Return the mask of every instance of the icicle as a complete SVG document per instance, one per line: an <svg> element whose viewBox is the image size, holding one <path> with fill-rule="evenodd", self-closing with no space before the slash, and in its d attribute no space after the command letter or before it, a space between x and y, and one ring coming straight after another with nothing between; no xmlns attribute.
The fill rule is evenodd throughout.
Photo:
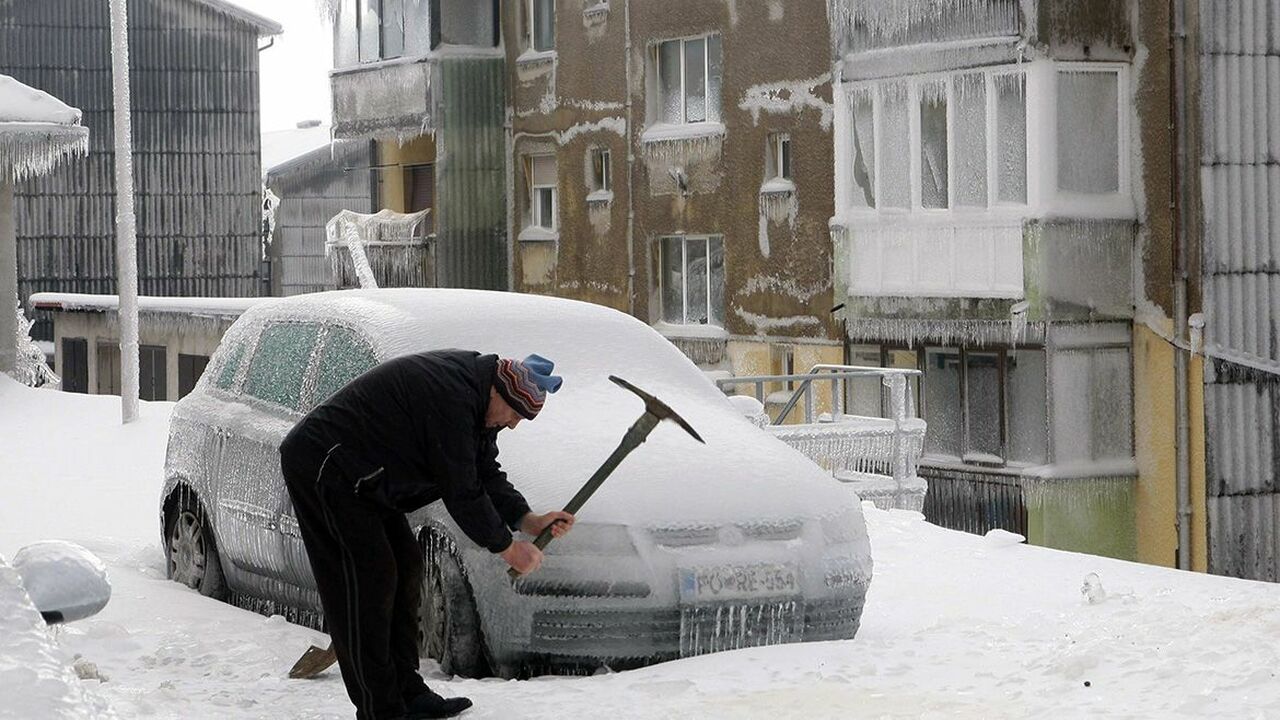
<svg viewBox="0 0 1280 720"><path fill-rule="evenodd" d="M1010 326L1010 344L1015 347L1021 343L1025 344L1025 338L1027 327L1027 315L1030 306L1028 302L1024 300L1013 305L1010 310L1011 317Z"/></svg>
<svg viewBox="0 0 1280 720"><path fill-rule="evenodd" d="M42 123L0 123L0 168L10 168L10 177L15 182L21 182L29 178L47 174L55 169L64 159L87 156L89 148L87 128L75 126L60 126Z"/></svg>
<svg viewBox="0 0 1280 720"><path fill-rule="evenodd" d="M282 200L270 190L264 183L262 189L263 198L262 209L262 226L263 230L262 241L262 259L266 259L270 246L273 241L276 227L276 214Z"/></svg>

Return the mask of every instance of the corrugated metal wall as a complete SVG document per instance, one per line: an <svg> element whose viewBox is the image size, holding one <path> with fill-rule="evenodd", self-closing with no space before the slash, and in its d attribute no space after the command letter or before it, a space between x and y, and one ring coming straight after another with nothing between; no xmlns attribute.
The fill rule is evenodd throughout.
<svg viewBox="0 0 1280 720"><path fill-rule="evenodd" d="M445 58L436 63L440 77L435 86L442 91L439 107L440 126L437 131L437 244L438 280L441 286L504 290L508 288L505 181L506 163L504 129L505 88L503 59Z"/></svg>
<svg viewBox="0 0 1280 720"><path fill-rule="evenodd" d="M333 289L334 281L329 258L325 256L326 223L343 209L364 213L372 212L371 147L367 141L338 142L333 148L322 148L279 168L268 175L266 183L280 199L275 235L269 254L272 259L272 294L282 296Z"/></svg>
<svg viewBox="0 0 1280 720"><path fill-rule="evenodd" d="M1280 314L1280 7L1272 0L1201 0L1200 70L1203 131L1201 177L1204 196L1204 301L1206 350L1215 359L1208 365L1205 390L1209 570L1215 573L1275 581L1280 580L1280 396L1280 336L1276 324Z"/></svg>
<svg viewBox="0 0 1280 720"><path fill-rule="evenodd" d="M209 296L250 296L258 294L260 165L257 29L190 0L133 0L130 4L130 43L138 235L139 292L152 295ZM0 72L43 90L84 111L84 124L90 128L91 156L66 165L52 176L19 185L17 196L19 291L22 301L36 291L115 292L113 125L108 3L100 0L0 0ZM35 333L46 340L52 336L49 318L40 318Z"/></svg>

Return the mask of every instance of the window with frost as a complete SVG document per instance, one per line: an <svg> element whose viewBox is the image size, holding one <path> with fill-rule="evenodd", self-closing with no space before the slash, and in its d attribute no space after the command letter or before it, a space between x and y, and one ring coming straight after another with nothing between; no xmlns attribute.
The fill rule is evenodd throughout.
<svg viewBox="0 0 1280 720"><path fill-rule="evenodd" d="M261 400L295 409L299 407L302 384L318 334L318 326L310 323L279 323L267 326L263 331L250 364L244 386L244 392Z"/></svg>
<svg viewBox="0 0 1280 720"><path fill-rule="evenodd" d="M610 151L605 148L592 148L590 152L591 172L591 178L590 191L593 196L602 197L606 193L611 193L612 189L611 182L611 168Z"/></svg>
<svg viewBox="0 0 1280 720"><path fill-rule="evenodd" d="M557 227L557 167L555 155L536 155L526 158L526 174L530 186L529 205L529 227L555 233Z"/></svg>
<svg viewBox="0 0 1280 720"><path fill-rule="evenodd" d="M1120 152L1122 123L1119 70L1107 67L1092 68L1084 64L1073 64L1059 69L1056 74L1057 110L1057 149L1058 165L1057 182L1059 191L1095 195L1115 194L1122 190L1122 166Z"/></svg>
<svg viewBox="0 0 1280 720"><path fill-rule="evenodd" d="M527 44L530 49L539 52L545 52L554 50L555 44L555 0L527 0Z"/></svg>
<svg viewBox="0 0 1280 720"><path fill-rule="evenodd" d="M372 367L376 362L376 356L368 344L353 331L347 328L332 326L326 330L317 365L315 386L306 405L310 407L326 399L353 379Z"/></svg>
<svg viewBox="0 0 1280 720"><path fill-rule="evenodd" d="M927 347L918 353L909 350L895 351L900 355L914 355L924 372L922 410L929 427L925 442L926 454L942 460L987 466L1038 465L1047 462L1047 404L1045 352L1041 349L976 349L945 347ZM896 365L903 366L900 356Z"/></svg>
<svg viewBox="0 0 1280 720"><path fill-rule="evenodd" d="M722 237L714 236L672 236L659 239L658 245L659 291L663 321L671 324L724 326L724 254Z"/></svg>
<svg viewBox="0 0 1280 720"><path fill-rule="evenodd" d="M791 158L791 140L789 134L783 133L774 133L769 136L766 158L766 180L778 179L783 180L788 180L792 179Z"/></svg>
<svg viewBox="0 0 1280 720"><path fill-rule="evenodd" d="M994 68L934 76L903 78L856 85L848 93L849 118L844 131L849 134L850 202L855 209L891 211L928 211L978 209L1027 204L1026 73L1020 69Z"/></svg>
<svg viewBox="0 0 1280 720"><path fill-rule="evenodd" d="M654 121L669 124L684 124L720 121L722 72L721 39L718 34L700 37L670 40L658 43L654 49L654 64L657 76L656 88L657 102L654 114Z"/></svg>

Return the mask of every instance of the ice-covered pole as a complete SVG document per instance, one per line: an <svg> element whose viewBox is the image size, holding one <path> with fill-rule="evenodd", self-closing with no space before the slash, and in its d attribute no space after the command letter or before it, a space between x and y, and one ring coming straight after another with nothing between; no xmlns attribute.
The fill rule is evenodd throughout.
<svg viewBox="0 0 1280 720"><path fill-rule="evenodd" d="M131 111L128 49L127 0L111 0L112 64L114 107L117 226L117 277L121 362L121 406L123 423L129 423L137 419L139 391L139 347L138 334L136 229L132 172Z"/></svg>

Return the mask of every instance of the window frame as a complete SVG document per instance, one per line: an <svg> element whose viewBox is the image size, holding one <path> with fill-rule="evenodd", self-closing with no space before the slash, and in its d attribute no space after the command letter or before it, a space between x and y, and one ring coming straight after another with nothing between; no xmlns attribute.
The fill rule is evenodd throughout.
<svg viewBox="0 0 1280 720"><path fill-rule="evenodd" d="M769 150L770 166L769 170L770 176L765 180L793 180L792 155L792 139L789 132L777 132L769 134Z"/></svg>
<svg viewBox="0 0 1280 720"><path fill-rule="evenodd" d="M709 32L701 34L660 40L653 45L653 56L657 96L657 109L658 123L677 125L700 125L720 123L720 119L712 120L711 101L711 71L708 39L720 33ZM663 109L666 105L661 84L662 70L662 45L674 42L679 42L680 72L680 122L668 123L663 116ZM706 107L704 120L688 121L688 98L685 45L689 42L703 40L703 89ZM723 54L723 38L720 47ZM723 68L723 57L720 64ZM720 114L718 109L716 115Z"/></svg>
<svg viewBox="0 0 1280 720"><path fill-rule="evenodd" d="M592 186L590 189L591 193L612 193L611 162L611 153L609 147L597 146L590 149L589 157L591 164L591 174Z"/></svg>
<svg viewBox="0 0 1280 720"><path fill-rule="evenodd" d="M722 262L725 262L723 236L716 234L691 235L687 234L660 235L656 242L658 250L658 263L657 284L659 311L659 318L662 322L673 325L692 327L714 327L724 329L723 308L719 313L719 318L712 305L713 291L713 274L711 270L711 241L719 241ZM688 249L690 241L702 242L707 262L706 281L706 323L689 322L689 253ZM682 322L676 323L666 320L667 310L665 303L666 280L663 259L665 240L679 239L681 243L681 311ZM722 272L721 279L723 284L726 273Z"/></svg>
<svg viewBox="0 0 1280 720"><path fill-rule="evenodd" d="M559 230L558 219L559 209L558 186L559 175L558 158L555 153L537 153L526 155L526 175L528 183L529 221L527 227L555 233ZM555 182L548 184L539 184L535 182L535 161L544 158L549 159L554 168ZM539 195L539 190L549 190L551 195L551 225L541 225L542 211Z"/></svg>
<svg viewBox="0 0 1280 720"><path fill-rule="evenodd" d="M524 5L528 20L525 38L526 50L535 53L554 53L556 49L556 42L555 23L556 13L555 0L526 0ZM538 33L536 5L540 2L551 3L551 42L549 47L541 48L537 46Z"/></svg>
<svg viewBox="0 0 1280 720"><path fill-rule="evenodd" d="M1131 65L1122 62L1040 60L1027 63L958 68L938 72L853 81L841 87L844 127L838 180L840 212L859 219L921 221L925 223L963 224L967 218L981 223L996 219L1062 215L1090 219L1132 219L1136 216L1129 156L1132 150L1131 130L1134 121L1129 100ZM1057 81L1060 74L1080 72L1108 73L1116 76L1117 100L1117 157L1119 188L1116 192L1089 194L1061 190L1059 186L1057 145L1060 138ZM986 205L957 205L958 169L956 165L957 131L957 86L959 77L977 74L984 77L987 186ZM946 82L948 191L946 208L923 208L921 182L921 87L941 81ZM999 170L999 78L1021 75L1023 79L1025 202L1001 201L1001 180ZM897 160L886 156L886 88L897 83L906 83L908 123L907 162L910 200L907 207L886 207L885 169ZM874 155L868 165L873 179L874 208L853 201L863 193L854 176L857 147L853 139L856 123L854 109L864 98L871 100L871 146Z"/></svg>
<svg viewBox="0 0 1280 720"><path fill-rule="evenodd" d="M917 367L922 373L917 404L920 417L930 422L926 388L929 381L926 360L928 350L958 350L960 370L959 377L960 406L947 411L959 414L959 456L924 452L922 459L946 462L958 462L963 465L981 468L1015 469L1050 463L1052 440L1051 418L1043 429L1045 455L1039 462L1011 459L1011 425L1013 409L1010 404L1009 377L1009 353L1014 352L1038 352L1045 355L1046 389L1048 385L1049 362L1047 348L1041 345L993 346L971 347L928 343L919 345L915 348ZM1000 459L999 463L985 462L973 456L978 453L991 455L971 446L969 357L972 353L997 355L997 370L1000 446L997 455ZM881 345L881 367L887 367L889 352L909 349L897 346ZM1047 391L1043 401L1048 415L1049 396Z"/></svg>

